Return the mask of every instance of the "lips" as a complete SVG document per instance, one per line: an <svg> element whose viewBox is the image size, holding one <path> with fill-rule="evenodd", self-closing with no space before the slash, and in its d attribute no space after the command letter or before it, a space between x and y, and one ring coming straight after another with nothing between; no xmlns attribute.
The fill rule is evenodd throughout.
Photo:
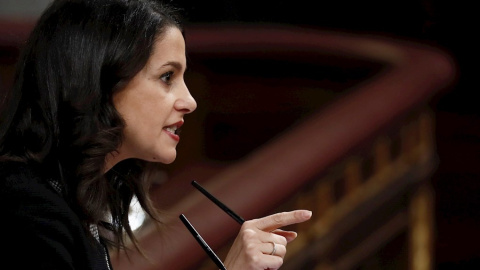
<svg viewBox="0 0 480 270"><path fill-rule="evenodd" d="M180 128L183 124L185 122L181 121L178 121L177 123L167 126L163 129L167 130L167 131L175 134L179 134L180 132Z"/></svg>
<svg viewBox="0 0 480 270"><path fill-rule="evenodd" d="M171 137L177 141L179 140L180 128L183 124L183 121L180 121L176 123L168 126L164 127L164 129Z"/></svg>

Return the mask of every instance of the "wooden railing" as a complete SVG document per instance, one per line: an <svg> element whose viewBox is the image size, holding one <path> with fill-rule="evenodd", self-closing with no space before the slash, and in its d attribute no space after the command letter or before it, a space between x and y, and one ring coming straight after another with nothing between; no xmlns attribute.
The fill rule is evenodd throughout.
<svg viewBox="0 0 480 270"><path fill-rule="evenodd" d="M301 121L243 157L223 167L203 181L205 187L246 219L255 218L277 211L304 208L312 209L315 215L311 221L294 227L300 237L290 244L283 269L351 269L362 264L395 237L406 234L411 236L407 243L408 251L400 261L414 269L432 269L432 193L427 180L436 167L434 124L435 116L428 106L430 98L448 86L454 77L454 65L443 52L423 45L403 41L337 33L277 27L217 27L192 28L187 31L187 42L191 56L203 59L227 57L275 57L284 55L289 61L297 54L302 55L302 61L314 62L318 59L339 58L356 60L360 59L383 64L375 75L345 89L329 102ZM183 194L174 196L177 201L165 211L173 215L165 220L169 227L160 234L148 226L138 233L150 261L134 253L130 261L124 256L113 256L116 269L216 269L193 238L178 220L178 214L184 213L214 250L223 258L239 226L203 196L188 189L188 182L199 177L200 171L186 170L171 185L184 188ZM151 194L158 203L168 199L168 194L160 188ZM223 74L212 72L219 78Z"/></svg>
<svg viewBox="0 0 480 270"><path fill-rule="evenodd" d="M433 216L431 216L433 203L427 177L435 170L436 159L432 137L432 119L429 112L421 112L413 119L402 126L398 133L389 136L381 135L375 140L370 149L349 156L325 175L314 181L313 185L299 194L292 206L313 208L317 214L313 226L297 228L301 233L302 240L295 242L290 246L287 262L282 269L357 269L362 263L399 234L406 231L413 237L405 246L414 258L410 260L404 259L411 264L409 269L432 269ZM418 217L415 212L427 210ZM417 267L414 263L422 262L423 267ZM398 152L394 147L397 143L401 146ZM420 236L416 235L420 229Z"/></svg>
<svg viewBox="0 0 480 270"><path fill-rule="evenodd" d="M430 110L415 113L394 132L379 135L368 148L351 154L303 187L299 192L272 212L297 208L310 209L316 214L312 224L299 224L291 228L299 233L299 238L290 244L283 269L356 269L367 259L398 235L407 232L407 239L403 242L407 252L402 259L409 264L409 269L433 269L432 255L433 241L433 203L432 191L428 182L428 177L435 168L436 162L434 141L433 116ZM216 269L208 258L200 269ZM219 252L225 255L229 245ZM392 269L405 269L397 267Z"/></svg>
<svg viewBox="0 0 480 270"><path fill-rule="evenodd" d="M191 187L188 182L197 179L212 193L246 219L254 218L278 211L306 208L314 211L312 220L291 228L299 232L299 237L289 245L283 269L352 269L364 265L390 242L400 238L406 249L398 252L397 263L411 269L432 269L433 221L433 196L428 179L436 167L435 130L435 114L428 107L431 98L448 87L454 78L454 64L445 53L429 46L395 39L277 26L214 26L187 27L187 44L192 68L190 88L208 89L197 95L200 107L186 121L179 150L179 160L171 166L171 180L152 188L152 199L165 211L165 228L159 232L147 223L137 234L149 260L134 252L129 258L121 254L111 254L115 270L178 269L216 269L177 217L181 213L185 214L213 249L223 258L240 226ZM300 95L294 85L310 88L300 99L310 107L310 113L260 144L256 142L246 154L241 152L226 162L212 164L211 156L202 147L209 136L198 132L204 129L205 119L214 112L218 115L242 112L242 108L263 108L247 101L238 105L238 92L247 86L267 95L282 95L266 84L241 85L236 88L230 81L236 78L230 74L222 83L222 70L211 70L212 63L205 65L209 59L273 59L277 62L297 63L291 70L302 69L302 63L314 70L316 66L364 64L374 73L366 72L363 79L349 80L340 87L335 82L319 83L315 76L298 80L288 86L293 93L283 93L286 99ZM229 87L219 98L222 102L202 104L200 98L218 90L218 84ZM21 45L21 36L29 33L25 31L0 39L10 49ZM310 89L323 91L321 87L334 89L335 95L325 94L326 99L310 97ZM236 100L222 107L234 91ZM5 30L0 22L0 34ZM234 151L236 145L226 145ZM214 76L213 81L202 77Z"/></svg>

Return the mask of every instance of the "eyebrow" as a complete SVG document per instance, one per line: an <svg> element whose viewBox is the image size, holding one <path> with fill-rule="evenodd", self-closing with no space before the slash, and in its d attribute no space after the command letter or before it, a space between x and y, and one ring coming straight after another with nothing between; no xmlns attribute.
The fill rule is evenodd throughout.
<svg viewBox="0 0 480 270"><path fill-rule="evenodd" d="M169 61L167 62L161 66L160 67L159 69L163 68L167 66L172 66L177 69L180 70L182 70L183 65L179 62L175 61ZM186 70L186 67L185 68Z"/></svg>

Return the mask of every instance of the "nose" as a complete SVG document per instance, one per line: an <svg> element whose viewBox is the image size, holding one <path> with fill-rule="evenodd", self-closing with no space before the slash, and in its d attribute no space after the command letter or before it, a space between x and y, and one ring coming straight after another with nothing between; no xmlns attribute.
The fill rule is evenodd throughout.
<svg viewBox="0 0 480 270"><path fill-rule="evenodd" d="M188 88L184 82L182 87L181 94L174 104L176 110L184 112L186 114L193 112L196 108L197 107L197 103L193 97L188 89Z"/></svg>

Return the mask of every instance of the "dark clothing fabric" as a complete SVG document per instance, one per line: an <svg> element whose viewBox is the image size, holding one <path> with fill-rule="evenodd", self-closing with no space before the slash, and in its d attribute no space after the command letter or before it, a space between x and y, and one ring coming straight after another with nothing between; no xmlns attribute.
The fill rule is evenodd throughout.
<svg viewBox="0 0 480 270"><path fill-rule="evenodd" d="M89 235L83 228L79 219L62 196L51 185L48 175L32 166L14 162L0 163L0 209L1 218L0 223L2 252L0 252L0 260L3 266L9 266L13 269L45 269L54 270L58 269L65 270L71 269L100 270L109 270L109 264L108 253L102 244Z"/></svg>

